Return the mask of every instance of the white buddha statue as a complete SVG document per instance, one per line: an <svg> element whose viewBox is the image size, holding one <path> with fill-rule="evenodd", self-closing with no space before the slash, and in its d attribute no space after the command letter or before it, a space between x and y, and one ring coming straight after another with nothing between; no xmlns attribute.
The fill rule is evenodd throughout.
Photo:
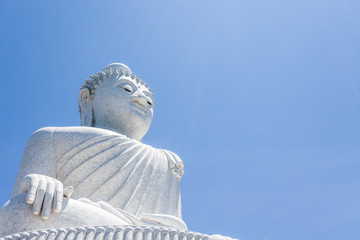
<svg viewBox="0 0 360 240"><path fill-rule="evenodd" d="M181 219L181 208L179 182L183 172L183 163L177 155L169 151L154 148L142 143L142 139L150 127L153 116L154 101L151 90L142 80L135 76L127 66L119 63L109 64L103 71L92 76L82 86L79 96L79 104L82 127L46 127L35 132L28 141L18 173L11 198L0 211L0 236L25 231L50 228L59 228L76 226L131 225L159 226L183 230L188 229Z"/></svg>

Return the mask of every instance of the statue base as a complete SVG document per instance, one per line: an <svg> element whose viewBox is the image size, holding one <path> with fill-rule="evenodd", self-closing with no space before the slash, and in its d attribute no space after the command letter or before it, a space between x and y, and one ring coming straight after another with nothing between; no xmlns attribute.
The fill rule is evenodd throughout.
<svg viewBox="0 0 360 240"><path fill-rule="evenodd" d="M209 240L210 236L209 235L188 231L181 231L172 229L155 227L135 226L97 226L95 227L78 227L64 228L40 230L34 231L16 233L4 237L0 237L0 240Z"/></svg>

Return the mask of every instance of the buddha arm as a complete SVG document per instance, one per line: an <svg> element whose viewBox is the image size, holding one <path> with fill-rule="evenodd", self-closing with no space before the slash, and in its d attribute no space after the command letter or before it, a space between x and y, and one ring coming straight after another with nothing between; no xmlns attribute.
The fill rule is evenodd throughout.
<svg viewBox="0 0 360 240"><path fill-rule="evenodd" d="M31 174L39 174L47 176L52 178L56 178L56 157L54 149L52 136L54 131L52 128L42 128L35 132L30 138L26 146L18 172L12 194L12 197L16 196L20 194L24 193L24 189L22 188L22 184L26 175Z"/></svg>

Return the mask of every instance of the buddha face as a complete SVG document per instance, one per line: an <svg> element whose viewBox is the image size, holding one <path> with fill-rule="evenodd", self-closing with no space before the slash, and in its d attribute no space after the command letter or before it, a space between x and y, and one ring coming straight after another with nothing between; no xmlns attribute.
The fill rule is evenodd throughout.
<svg viewBox="0 0 360 240"><path fill-rule="evenodd" d="M93 126L96 127L112 130L125 135L131 138L141 141L143 137L150 127L153 116L153 97L149 89L142 84L137 82L129 77L121 76L123 77L117 76L108 79L98 86L96 90L95 97L92 101L93 117Z"/></svg>

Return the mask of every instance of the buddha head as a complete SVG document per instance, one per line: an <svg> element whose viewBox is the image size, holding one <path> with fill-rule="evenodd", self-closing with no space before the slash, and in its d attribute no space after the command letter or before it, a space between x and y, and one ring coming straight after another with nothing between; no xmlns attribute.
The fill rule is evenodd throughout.
<svg viewBox="0 0 360 240"><path fill-rule="evenodd" d="M113 63L104 68L104 70L93 75L83 84L79 94L79 106L81 122L82 126L96 127L111 130L137 140L140 142L150 127L153 116L153 95L150 88L139 78L132 73L129 67L120 63Z"/></svg>

